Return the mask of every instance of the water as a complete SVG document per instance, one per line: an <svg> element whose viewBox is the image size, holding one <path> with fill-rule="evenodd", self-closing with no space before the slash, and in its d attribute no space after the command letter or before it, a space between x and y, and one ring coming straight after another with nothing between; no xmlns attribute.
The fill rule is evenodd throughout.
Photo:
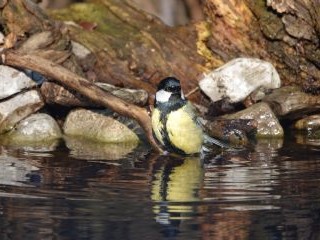
<svg viewBox="0 0 320 240"><path fill-rule="evenodd" d="M320 155L317 141L306 142L301 136L284 140L266 140L258 142L254 149L242 151L227 151L204 161L196 157L160 156L142 148L124 157L125 153L130 152L125 145L122 152L119 146L105 146L68 143L70 150L62 144L58 145L23 147L0 147L0 239L238 239L320 239Z"/></svg>

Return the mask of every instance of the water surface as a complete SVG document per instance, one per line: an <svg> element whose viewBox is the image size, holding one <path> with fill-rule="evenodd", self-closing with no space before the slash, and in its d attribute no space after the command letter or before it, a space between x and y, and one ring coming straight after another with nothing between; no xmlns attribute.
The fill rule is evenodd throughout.
<svg viewBox="0 0 320 240"><path fill-rule="evenodd" d="M317 145L317 141L306 141L300 137L283 140L261 140L251 149L239 151L225 151L204 160L196 157L162 156L151 152L143 147L126 155L131 150L129 146L105 146L71 142L59 143L49 147L15 147L1 146L0 151L0 239L232 239L320 239L320 149Z"/></svg>

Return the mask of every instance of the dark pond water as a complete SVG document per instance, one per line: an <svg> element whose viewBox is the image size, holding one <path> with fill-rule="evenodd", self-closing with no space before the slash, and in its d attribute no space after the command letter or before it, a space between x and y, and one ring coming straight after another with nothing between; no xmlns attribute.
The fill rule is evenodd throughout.
<svg viewBox="0 0 320 240"><path fill-rule="evenodd" d="M53 151L55 145L49 146L9 147L2 146L0 158L0 239L231 239L320 239L320 149L317 141L306 141L301 135L284 140L259 141L253 149L244 151L228 152L203 161L196 157L160 156L142 148L123 157L131 148L104 145L67 142L69 149L62 143Z"/></svg>

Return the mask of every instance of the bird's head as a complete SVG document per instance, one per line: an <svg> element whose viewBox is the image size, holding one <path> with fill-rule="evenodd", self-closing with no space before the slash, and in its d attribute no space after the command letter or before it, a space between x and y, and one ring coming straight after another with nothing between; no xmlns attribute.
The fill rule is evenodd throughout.
<svg viewBox="0 0 320 240"><path fill-rule="evenodd" d="M185 100L185 98L181 88L180 81L177 79L173 77L168 77L164 79L159 83L158 88L156 93L155 102L156 104L161 103L166 103L172 101L181 100Z"/></svg>

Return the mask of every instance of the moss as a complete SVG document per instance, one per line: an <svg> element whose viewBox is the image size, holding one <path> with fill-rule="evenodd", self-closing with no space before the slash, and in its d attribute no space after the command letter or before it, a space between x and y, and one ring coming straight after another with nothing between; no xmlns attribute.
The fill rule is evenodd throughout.
<svg viewBox="0 0 320 240"><path fill-rule="evenodd" d="M123 36L124 33L128 34L135 30L134 28L122 23L121 19L112 13L109 9L104 6L100 4L84 3L78 3L72 5L68 8L60 10L55 10L49 13L56 19L63 21L73 21L79 24L84 23L88 23L96 24L95 30L100 32L114 36Z"/></svg>

